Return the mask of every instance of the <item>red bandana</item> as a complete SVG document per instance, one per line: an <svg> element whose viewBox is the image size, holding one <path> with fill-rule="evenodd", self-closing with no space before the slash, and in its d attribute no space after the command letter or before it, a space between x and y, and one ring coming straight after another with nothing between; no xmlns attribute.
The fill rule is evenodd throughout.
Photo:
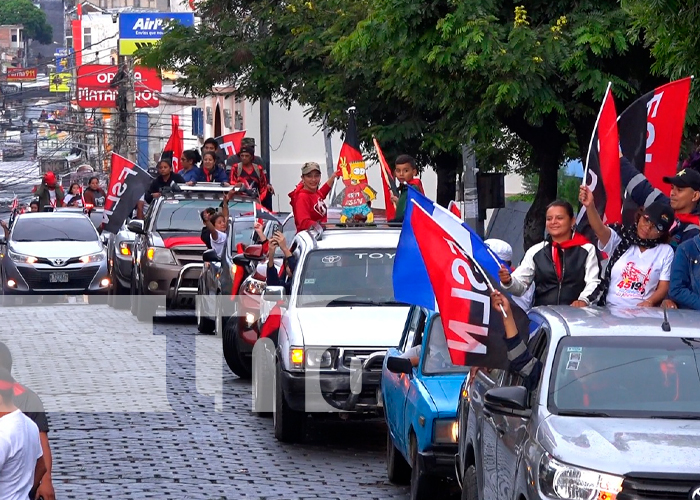
<svg viewBox="0 0 700 500"><path fill-rule="evenodd" d="M562 264L559 250L562 250L590 243L584 236L579 233L574 233L573 237L569 240L562 243L552 242L552 256L556 272L560 281L562 277Z"/></svg>

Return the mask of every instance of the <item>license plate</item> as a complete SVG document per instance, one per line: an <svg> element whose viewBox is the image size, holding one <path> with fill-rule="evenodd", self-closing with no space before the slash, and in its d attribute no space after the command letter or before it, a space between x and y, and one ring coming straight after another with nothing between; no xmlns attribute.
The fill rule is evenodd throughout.
<svg viewBox="0 0 700 500"><path fill-rule="evenodd" d="M50 273L49 276L49 282L52 283L66 283L70 280L67 273Z"/></svg>

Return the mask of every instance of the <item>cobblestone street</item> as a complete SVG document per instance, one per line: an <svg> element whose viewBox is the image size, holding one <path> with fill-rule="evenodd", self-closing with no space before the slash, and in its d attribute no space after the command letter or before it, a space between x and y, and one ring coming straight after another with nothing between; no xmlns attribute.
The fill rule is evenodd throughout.
<svg viewBox="0 0 700 500"><path fill-rule="evenodd" d="M387 481L384 461L386 434L384 422L312 421L303 445L282 445L274 439L271 418L258 418L251 413L251 383L237 379L223 363L219 338L197 334L192 315L182 314L156 319L154 325L138 323L127 311L116 311L105 306L81 304L58 304L4 308L0 339L7 343L15 358L14 377L40 394L49 412L51 443L54 457L53 476L58 499L237 499L242 498L407 499L407 488L398 488Z"/></svg>

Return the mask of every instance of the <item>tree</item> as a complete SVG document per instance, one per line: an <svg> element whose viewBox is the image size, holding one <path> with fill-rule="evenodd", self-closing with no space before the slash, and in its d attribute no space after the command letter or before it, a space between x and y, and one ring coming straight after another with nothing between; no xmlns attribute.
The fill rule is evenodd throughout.
<svg viewBox="0 0 700 500"><path fill-rule="evenodd" d="M53 33L51 25L47 23L46 15L42 10L34 6L31 0L3 0L0 4L0 25L22 25L24 29L24 37L35 40L42 44L48 44L52 43L53 37Z"/></svg>
<svg viewBox="0 0 700 500"><path fill-rule="evenodd" d="M529 172L538 173L539 182L534 202L526 219L525 248L541 240L544 231L544 209L557 196L557 171L566 159L585 157L596 114L607 82L613 81L616 95L624 104L638 93L654 88L660 80L650 75L651 58L638 36L630 32L631 21L615 0L530 2L529 11L508 1L466 0L462 1L372 0L368 16L351 36L340 43L336 52L343 61L355 60L362 65L381 65L381 78L376 82L382 93L400 95L413 104L417 103L439 114L445 127L486 149L503 137L504 128L526 144L524 160L528 162Z"/></svg>

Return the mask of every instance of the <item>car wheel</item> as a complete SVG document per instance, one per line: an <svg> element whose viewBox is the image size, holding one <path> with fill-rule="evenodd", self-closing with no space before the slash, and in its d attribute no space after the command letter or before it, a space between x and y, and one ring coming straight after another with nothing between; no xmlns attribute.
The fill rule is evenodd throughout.
<svg viewBox="0 0 700 500"><path fill-rule="evenodd" d="M273 416L274 433L277 440L284 443L294 443L300 441L303 437L305 415L301 412L294 411L288 405L282 389L281 367L277 363L275 374L275 404Z"/></svg>
<svg viewBox="0 0 700 500"><path fill-rule="evenodd" d="M411 479L411 467L394 444L389 432L387 432L387 455L386 459L387 465L387 472L388 478L392 483L402 485L409 484Z"/></svg>
<svg viewBox="0 0 700 500"><path fill-rule="evenodd" d="M137 293L135 274L132 270L130 289L130 311L132 315L136 316L138 309L138 301L139 297Z"/></svg>
<svg viewBox="0 0 700 500"><path fill-rule="evenodd" d="M437 487L435 479L427 474L421 461L417 449L417 444L413 435L411 438L411 449L412 457L410 483L410 500L425 500L435 498Z"/></svg>
<svg viewBox="0 0 700 500"><path fill-rule="evenodd" d="M195 313L197 321L197 328L200 333L209 334L214 333L215 324L214 320L208 317L203 316L201 304L202 299L207 301L208 297L198 293L198 296L195 300Z"/></svg>
<svg viewBox="0 0 700 500"><path fill-rule="evenodd" d="M112 283L112 286L110 290L110 306L116 309L126 309L130 307L130 290L122 286L113 269L109 276Z"/></svg>
<svg viewBox="0 0 700 500"><path fill-rule="evenodd" d="M219 291L216 297L216 304L215 308L216 312L215 319L215 328L214 333L218 336L223 336L223 331L227 322L224 318L223 305L222 303L223 297Z"/></svg>
<svg viewBox="0 0 700 500"><path fill-rule="evenodd" d="M461 500L478 500L477 483L477 479L476 470L474 465L471 465L465 470L463 479L462 488Z"/></svg>
<svg viewBox="0 0 700 500"><path fill-rule="evenodd" d="M274 357L275 347L271 340L267 339L260 339L254 348L253 359L252 395L253 413L260 417L268 417L272 416L274 408L275 374Z"/></svg>
<svg viewBox="0 0 700 500"><path fill-rule="evenodd" d="M245 363L238 347L238 322L235 318L231 318L226 324L222 336L222 340L223 354L227 364L233 373L243 379L251 379L252 375L252 367Z"/></svg>
<svg viewBox="0 0 700 500"><path fill-rule="evenodd" d="M137 305L136 318L141 322L153 322L157 309L156 297L144 294L140 294L136 296Z"/></svg>

